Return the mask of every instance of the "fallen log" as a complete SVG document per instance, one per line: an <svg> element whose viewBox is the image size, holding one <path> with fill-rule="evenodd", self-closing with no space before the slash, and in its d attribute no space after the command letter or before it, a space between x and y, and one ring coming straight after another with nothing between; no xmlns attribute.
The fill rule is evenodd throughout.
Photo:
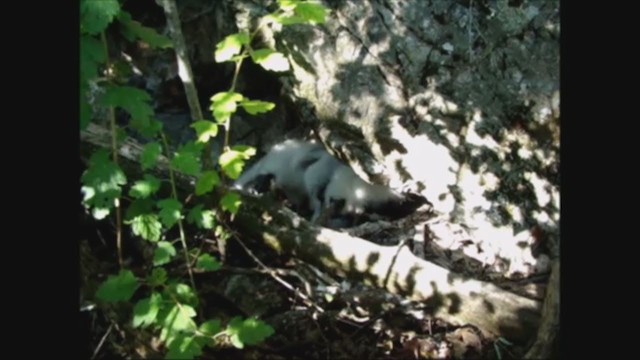
<svg viewBox="0 0 640 360"><path fill-rule="evenodd" d="M260 240L280 254L293 256L321 268L354 281L361 281L369 285L379 287L414 300L424 301L431 307L431 314L453 324L471 324L477 326L489 337L500 336L523 343L533 338L540 321L540 302L514 294L489 283L463 277L417 257L406 246L380 246L365 240L325 228L318 228L287 210L264 208L260 201L247 197L234 221L239 232L247 239Z"/></svg>
<svg viewBox="0 0 640 360"><path fill-rule="evenodd" d="M282 255L293 256L335 274L398 294L414 300L423 301L429 306L431 314L453 324L471 324L477 326L489 337L501 336L515 342L525 343L535 337L540 321L540 302L517 295L489 283L463 277L415 256L404 246L381 246L347 234L314 226L294 213L274 204L270 200L241 195L243 203L232 223L241 237L248 241L260 241ZM92 147L109 145L104 137L109 135L107 131L93 124L81 137L81 141ZM130 138L119 150L121 157L131 162L137 162L142 147ZM155 170L166 174L168 162L163 158ZM184 185L193 184L193 179L182 175L180 183Z"/></svg>

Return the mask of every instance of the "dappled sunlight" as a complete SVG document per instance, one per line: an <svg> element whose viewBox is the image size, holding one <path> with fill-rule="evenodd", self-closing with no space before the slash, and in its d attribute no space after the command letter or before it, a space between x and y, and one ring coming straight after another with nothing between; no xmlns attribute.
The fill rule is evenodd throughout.
<svg viewBox="0 0 640 360"><path fill-rule="evenodd" d="M112 348L107 356L158 358L165 351L190 357L276 356L322 358L489 358L501 358L496 339L513 341L508 358L518 358L545 323L540 319L543 282L552 264L557 275L560 218L559 109L559 10L557 4L539 4L533 0L488 2L460 1L265 1L185 2L178 9L150 11L152 0L110 3L108 21L92 14L92 2L83 2L80 20L104 22L97 30L82 24L81 89L91 100L80 109L83 139L82 170L86 170L86 152L113 145L126 176L110 171L108 156L100 173L83 175L82 197L93 207L93 214L82 207L83 239L81 302L90 324L94 357L102 345ZM138 286L115 313L100 305L86 306L106 293L99 283L120 267L129 272L123 287ZM105 130L106 143L88 135L96 122L104 123L109 105L116 108L116 141ZM114 200L119 210L114 220L94 221L111 213ZM186 47L189 57L187 67L174 57ZM158 143L149 148L130 145L151 142L157 136ZM133 316L133 326L116 327ZM103 67L112 65L105 83ZM213 112L196 116L199 107ZM283 14L264 15L280 7Z"/></svg>
<svg viewBox="0 0 640 360"><path fill-rule="evenodd" d="M397 140L407 148L415 150L404 154L394 151L386 157L385 165L393 170L396 161L400 160L406 171L413 176L413 180L422 182L426 187L422 192L440 211L452 211L454 206L455 202L449 191L449 186L456 183L456 169L451 169L450 165L453 160L449 151L445 146L436 144L428 140L427 135L411 136L405 128L397 124L391 128L393 138ZM391 187L397 187L406 181L393 172L390 182Z"/></svg>
<svg viewBox="0 0 640 360"><path fill-rule="evenodd" d="M483 120L482 110L476 108L473 110L473 114L467 130L467 134L465 140L466 143L480 147L485 147L493 151L498 151L499 145L491 136L485 135L481 136L476 130L478 126Z"/></svg>
<svg viewBox="0 0 640 360"><path fill-rule="evenodd" d="M541 178L536 174L532 172L528 172L524 174L525 178L531 183L535 192L537 203L541 208L546 206L551 200L551 193L546 189L550 189L551 186L549 182ZM555 205L558 207L558 204Z"/></svg>

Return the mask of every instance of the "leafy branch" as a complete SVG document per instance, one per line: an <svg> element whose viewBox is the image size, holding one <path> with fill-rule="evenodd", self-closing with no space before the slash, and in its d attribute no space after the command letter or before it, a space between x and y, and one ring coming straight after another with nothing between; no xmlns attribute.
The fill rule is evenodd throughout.
<svg viewBox="0 0 640 360"><path fill-rule="evenodd" d="M180 240L183 247L184 256L191 284L194 290L196 289L191 263L189 259L188 247L186 242L186 238L182 221L182 217L178 215L176 220L179 228ZM171 186L173 200L172 204L178 204L172 208L176 209L180 205L176 188L176 183L173 169L171 165L168 166L169 170ZM161 134L166 150L168 151L168 143L165 135ZM170 222L174 220L173 219L168 221ZM166 155L169 157L169 154ZM179 209L178 212L179 215Z"/></svg>
<svg viewBox="0 0 640 360"><path fill-rule="evenodd" d="M226 128L223 146L224 152L221 156L220 162L224 170L230 168L223 165L223 156L227 159L231 158L235 164L232 171L225 171L226 175L235 180L239 175L238 169L244 167L244 160L253 155L236 149L229 148L230 121L231 115L236 112L238 104L249 114L254 115L272 110L276 104L269 102L249 99L239 93L235 92L238 76L244 60L249 57L257 64L269 71L283 72L289 70L290 66L286 57L281 53L268 48L254 49L251 45L255 37L263 27L275 23L286 25L305 23L324 23L327 10L321 4L311 1L289 0L278 0L279 8L273 13L267 15L260 19L258 28L250 34L243 31L229 35L216 45L215 61L219 63L230 61L235 63L234 75L228 91L218 93L212 96L211 110L218 124ZM232 155L224 155L231 152Z"/></svg>
<svg viewBox="0 0 640 360"><path fill-rule="evenodd" d="M176 4L174 0L162 0L162 4L167 20L167 24L175 46L176 57L178 65L178 74L182 81L185 91L185 93L191 112L192 121L200 121L203 117L196 89L194 83L192 71L188 57L186 45L182 34L180 18L179 18ZM205 169L213 169L213 165L211 157L212 151L211 143L205 143L205 150L202 158Z"/></svg>
<svg viewBox="0 0 640 360"><path fill-rule="evenodd" d="M85 129L92 120L92 104L108 107L109 114L111 158L106 150L97 150L90 157L87 169L82 175L83 203L96 219L104 219L115 209L119 272L102 282L95 293L95 298L105 303L130 302L136 292L143 288L147 296L134 304L132 327L152 327L159 332L168 350L166 358L192 358L200 355L205 346L214 347L222 339L227 339L237 348L259 343L272 334L274 329L258 319L233 317L223 329L220 319L211 319L198 325L194 319L199 303L193 273L194 267L203 271L216 271L222 266L215 257L200 250L194 255L190 255L183 219L201 229L214 230L217 237L226 238L232 235L215 221L217 212L200 203L187 210L179 199L175 173L179 172L196 177L195 196L203 196L212 191L222 180L211 164L211 140L218 135L218 126L225 126L224 146L218 162L223 175L234 180L241 174L246 160L257 153L254 148L244 145L229 146L231 117L240 105L250 116L267 112L275 107L274 103L251 99L235 91L243 61L248 58L270 71L287 71L290 67L285 55L268 48L253 49L252 42L262 27L277 23L284 25L325 22L326 9L314 1L278 0L279 9L261 19L258 28L251 33L243 32L229 35L216 46L215 57L217 62L233 61L235 65L234 74L228 91L215 94L211 97L211 109L215 122L203 119L199 106L174 0L162 0L174 41L132 19L131 15L121 9L117 0L81 0L80 77L80 128ZM155 48L163 49L175 46L181 76L189 102L197 139L183 144L172 154L161 122L154 118L150 95L143 90L123 85L121 68L110 59L107 40L107 27L116 20L119 24L120 34L129 41L140 40ZM140 159L143 175L129 186L130 202L123 217L120 201L128 181L118 162L118 145L126 134L115 123L115 108L120 108L130 115L128 128L154 140L144 145ZM138 279L131 270L125 269L122 251L122 223L130 226L133 234L153 243L155 247L150 273L143 279ZM165 240L166 231L177 225L190 285L185 284L178 278L170 278L164 266L170 263L177 253L174 242ZM218 201L221 212L235 214L241 205L239 194L228 192ZM169 179L161 180L146 172L154 167L163 150L169 160ZM170 197L163 199L155 198L167 180L170 187ZM102 91L91 93L96 84Z"/></svg>

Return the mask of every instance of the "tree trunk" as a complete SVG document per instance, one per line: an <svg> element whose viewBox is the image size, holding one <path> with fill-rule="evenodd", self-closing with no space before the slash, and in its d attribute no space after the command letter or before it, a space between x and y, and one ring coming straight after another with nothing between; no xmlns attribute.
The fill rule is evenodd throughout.
<svg viewBox="0 0 640 360"><path fill-rule="evenodd" d="M526 359L544 359L557 358L558 354L558 337L560 326L560 263L556 262L552 267L552 273L548 283L542 315L542 320L538 331L536 340L525 356Z"/></svg>
<svg viewBox="0 0 640 360"><path fill-rule="evenodd" d="M263 203L258 200L245 197L240 211L234 221L243 238L260 240L279 253L296 257L325 270L353 281L361 281L369 285L379 287L414 300L423 301L430 305L432 314L454 324L472 324L478 326L487 336L500 336L520 342L525 342L534 336L540 320L540 302L517 295L485 282L467 278L414 256L407 247L379 246L366 240L328 229L316 227L287 210L265 208Z"/></svg>

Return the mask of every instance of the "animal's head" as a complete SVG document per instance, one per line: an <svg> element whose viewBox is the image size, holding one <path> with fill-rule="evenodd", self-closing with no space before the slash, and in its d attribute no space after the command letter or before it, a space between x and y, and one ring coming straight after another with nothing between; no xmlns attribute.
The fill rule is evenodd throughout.
<svg viewBox="0 0 640 360"><path fill-rule="evenodd" d="M234 185L235 188L255 195L262 194L274 190L274 178L273 174L265 174L254 177L255 178L247 183L243 186L238 185Z"/></svg>
<svg viewBox="0 0 640 360"><path fill-rule="evenodd" d="M400 201L390 207L394 209L393 218L400 218L405 217L411 214L417 210L417 209L426 204L431 204L425 197L417 193L411 192L405 192L400 194Z"/></svg>
<svg viewBox="0 0 640 360"><path fill-rule="evenodd" d="M403 193L400 195L404 198L403 202L405 206L414 207L414 210L420 207L425 204L433 205L425 198L425 197L420 194L415 193L411 192L405 192L407 193Z"/></svg>
<svg viewBox="0 0 640 360"><path fill-rule="evenodd" d="M402 193L387 199L386 201L374 203L368 207L367 212L381 215L390 219L399 219L409 215L423 205L429 203L425 197L419 194L406 192L407 193Z"/></svg>

